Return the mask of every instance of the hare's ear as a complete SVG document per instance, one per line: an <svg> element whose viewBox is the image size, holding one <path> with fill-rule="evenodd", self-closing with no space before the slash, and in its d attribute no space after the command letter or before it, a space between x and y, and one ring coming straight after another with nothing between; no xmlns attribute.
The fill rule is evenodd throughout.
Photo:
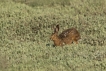
<svg viewBox="0 0 106 71"><path fill-rule="evenodd" d="M60 31L59 30L59 25L56 25L56 32Z"/></svg>

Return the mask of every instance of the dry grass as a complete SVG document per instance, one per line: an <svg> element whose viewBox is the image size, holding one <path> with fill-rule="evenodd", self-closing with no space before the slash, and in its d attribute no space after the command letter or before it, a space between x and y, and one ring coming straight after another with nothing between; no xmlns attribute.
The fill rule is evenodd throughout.
<svg viewBox="0 0 106 71"><path fill-rule="evenodd" d="M0 41L0 66L1 70L0 71L5 71L3 70L10 71L60 71L105 71L106 69L106 35L106 26L105 21L106 23L106 16L105 18L106 12L106 7L105 9L106 4L105 4L104 0L97 0L96 2L93 0L72 0L70 5L64 6L56 5L52 7L45 6L43 7L37 6L39 7L30 7L24 4L17 3L11 2L0 2L1 9L0 12ZM75 44L67 45L63 47L53 47L53 43L50 39L50 36L52 32L51 27L52 26L57 24L61 25L60 26L60 30L59 33L65 29L69 28L74 27L80 32L81 36L81 40L80 40L78 45Z"/></svg>

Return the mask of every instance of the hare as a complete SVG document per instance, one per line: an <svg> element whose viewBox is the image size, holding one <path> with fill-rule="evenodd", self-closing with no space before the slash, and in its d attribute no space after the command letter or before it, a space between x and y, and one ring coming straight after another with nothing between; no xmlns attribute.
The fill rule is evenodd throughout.
<svg viewBox="0 0 106 71"><path fill-rule="evenodd" d="M50 38L54 43L55 46L62 46L67 44L71 44L72 42L76 42L77 45L79 38L80 40L80 35L78 31L74 28L67 29L62 32L62 33L58 35L59 27L59 25L56 25L55 29L54 27L54 34L53 32Z"/></svg>

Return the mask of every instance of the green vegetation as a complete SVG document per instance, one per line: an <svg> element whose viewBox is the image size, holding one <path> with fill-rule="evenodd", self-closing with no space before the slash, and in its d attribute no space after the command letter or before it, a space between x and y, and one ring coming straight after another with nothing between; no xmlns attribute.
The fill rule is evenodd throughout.
<svg viewBox="0 0 106 71"><path fill-rule="evenodd" d="M61 5L65 6L63 5L69 5L70 4L70 0L12 0L15 2L24 3L31 6L44 6L45 5L54 6L56 4Z"/></svg>
<svg viewBox="0 0 106 71"><path fill-rule="evenodd" d="M71 0L69 5L64 5L64 6L57 3L57 4L52 6L48 5L41 6L42 5L33 6L15 2L10 1L6 1L0 0L0 41L0 71L106 71L106 15L106 1L104 0ZM66 45L62 47L53 47L53 43L50 39L50 36L53 31L50 27L57 24L61 25L60 26L60 32L61 32L65 29L69 28L74 27L79 31L81 35L81 39L79 40L79 44L74 43L70 45ZM50 2L49 0L48 3Z"/></svg>

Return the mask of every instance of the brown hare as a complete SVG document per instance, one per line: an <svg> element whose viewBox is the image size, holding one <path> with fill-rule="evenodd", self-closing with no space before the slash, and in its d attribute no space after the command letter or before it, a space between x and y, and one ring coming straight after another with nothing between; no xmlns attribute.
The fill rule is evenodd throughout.
<svg viewBox="0 0 106 71"><path fill-rule="evenodd" d="M68 44L72 44L70 43L74 42L78 43L79 38L80 40L80 35L78 31L74 28L67 29L62 32L62 33L58 35L59 27L59 25L56 25L55 29L54 27L54 34L53 32L50 38L54 43L55 46L62 46Z"/></svg>

